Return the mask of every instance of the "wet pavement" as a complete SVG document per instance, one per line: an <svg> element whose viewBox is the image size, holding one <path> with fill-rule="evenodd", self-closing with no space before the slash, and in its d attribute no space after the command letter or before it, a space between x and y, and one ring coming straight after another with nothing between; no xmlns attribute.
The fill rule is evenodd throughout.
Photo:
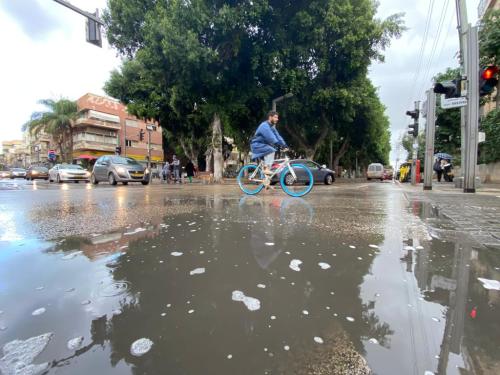
<svg viewBox="0 0 500 375"><path fill-rule="evenodd" d="M489 194L463 198L458 206L487 212L470 225L454 212L452 195L414 193L392 183L336 184L332 187L318 186L305 199L287 197L279 190L254 197L241 195L236 186L109 186L36 184L0 189L0 349L0 372L7 374L359 374L500 374L500 294L494 281L500 280L500 246L477 235L480 219L491 223L483 232L493 234L500 210L500 198Z"/></svg>

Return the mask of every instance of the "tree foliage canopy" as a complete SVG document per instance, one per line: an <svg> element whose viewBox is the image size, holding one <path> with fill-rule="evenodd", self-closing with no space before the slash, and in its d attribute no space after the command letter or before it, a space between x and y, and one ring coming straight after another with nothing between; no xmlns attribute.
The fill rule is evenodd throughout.
<svg viewBox="0 0 500 375"><path fill-rule="evenodd" d="M126 103L130 112L139 116L155 118L167 128L172 137L183 139L195 148L202 148L213 114L218 113L224 126L224 133L234 138L239 148L245 151L258 122L263 118L273 98L291 92L295 96L283 104L286 135L295 148L312 157L329 136L366 147L371 157L386 161L389 149L388 122L376 92L366 77L369 64L374 60L383 60L382 52L393 37L398 37L403 29L400 14L381 20L375 18L376 4L370 0L237 0L228 1L214 0L109 0L104 16L110 43L126 58L120 70L113 72L105 87L106 92Z"/></svg>

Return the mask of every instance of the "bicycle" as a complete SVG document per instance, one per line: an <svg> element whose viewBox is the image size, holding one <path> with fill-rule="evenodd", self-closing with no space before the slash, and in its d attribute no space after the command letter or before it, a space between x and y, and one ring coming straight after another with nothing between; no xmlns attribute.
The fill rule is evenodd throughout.
<svg viewBox="0 0 500 375"><path fill-rule="evenodd" d="M264 163L262 160L257 164L249 164L242 167L239 172L237 178L238 185L243 192L249 195L253 195L257 194L265 187L269 186L274 176L280 173L279 182L284 192L293 197L301 197L307 194L312 190L314 183L314 179L311 171L306 165L300 164L290 164L290 159L286 155L284 159L273 171L271 175L264 174Z"/></svg>

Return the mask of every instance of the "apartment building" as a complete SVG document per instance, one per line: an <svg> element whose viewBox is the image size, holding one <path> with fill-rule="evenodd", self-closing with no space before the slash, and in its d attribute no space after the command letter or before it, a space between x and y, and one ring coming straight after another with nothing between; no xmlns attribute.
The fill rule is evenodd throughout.
<svg viewBox="0 0 500 375"><path fill-rule="evenodd" d="M29 161L30 154L23 140L14 140L10 141L2 141L3 161L7 166L14 167L25 167L29 166L30 159Z"/></svg>
<svg viewBox="0 0 500 375"><path fill-rule="evenodd" d="M84 158L89 159L108 154L114 154L117 146L121 146L121 155L132 157L139 161L148 162L148 140L149 136L146 125L154 125L155 130L151 131L151 162L163 162L162 134L161 127L154 123L147 123L127 113L126 107L117 100L88 93L77 100L80 116L76 121L73 139L73 155L74 159ZM144 135L143 140L139 140L141 129Z"/></svg>
<svg viewBox="0 0 500 375"><path fill-rule="evenodd" d="M28 165L46 165L48 162L48 151L51 149L56 149L56 146L53 142L51 136L42 131L37 134L31 134L28 130L23 133L23 140L25 147L29 153L29 158L27 162Z"/></svg>

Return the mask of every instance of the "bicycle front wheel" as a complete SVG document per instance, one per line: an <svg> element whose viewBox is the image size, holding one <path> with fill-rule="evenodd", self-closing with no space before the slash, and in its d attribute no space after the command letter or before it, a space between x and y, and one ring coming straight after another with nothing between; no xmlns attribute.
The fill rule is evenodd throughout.
<svg viewBox="0 0 500 375"><path fill-rule="evenodd" d="M264 174L258 165L246 165L240 169L237 177L237 181L240 188L243 192L250 195L254 195L260 192L264 187L263 181L264 179Z"/></svg>
<svg viewBox="0 0 500 375"><path fill-rule="evenodd" d="M308 167L304 165L300 164L293 164L286 168L281 172L280 183L283 190L289 195L295 197L299 197L303 196L307 194L312 190L314 183L314 179L312 173ZM295 178L290 170L290 166L292 168L295 175Z"/></svg>

